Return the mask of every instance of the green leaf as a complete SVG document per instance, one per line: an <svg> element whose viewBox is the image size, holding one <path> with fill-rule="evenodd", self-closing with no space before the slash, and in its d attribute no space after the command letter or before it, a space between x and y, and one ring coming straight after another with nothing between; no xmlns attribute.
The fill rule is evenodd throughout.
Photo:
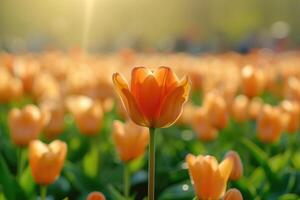
<svg viewBox="0 0 300 200"><path fill-rule="evenodd" d="M99 163L100 157L98 147L97 145L91 145L90 148L89 152L84 156L83 161L83 168L86 175L93 178L97 176L99 167Z"/></svg>
<svg viewBox="0 0 300 200"><path fill-rule="evenodd" d="M110 192L113 198L113 199L118 200L124 200L124 197L122 195L114 186L110 185L109 184L108 189Z"/></svg>
<svg viewBox="0 0 300 200"><path fill-rule="evenodd" d="M280 200L299 200L300 198L300 196L299 196L295 194L285 194L281 196L277 199Z"/></svg>
<svg viewBox="0 0 300 200"><path fill-rule="evenodd" d="M191 181L186 181L181 183L170 187L163 191L161 195L160 195L158 199L161 200L178 200L193 199L194 195L194 192L193 187L190 182Z"/></svg>

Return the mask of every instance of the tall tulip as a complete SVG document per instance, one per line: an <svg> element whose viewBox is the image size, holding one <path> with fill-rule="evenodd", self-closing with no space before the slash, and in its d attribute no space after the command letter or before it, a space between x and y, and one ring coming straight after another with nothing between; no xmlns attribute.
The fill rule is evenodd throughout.
<svg viewBox="0 0 300 200"><path fill-rule="evenodd" d="M113 82L118 93L129 116L136 124L150 128L149 167L149 173L148 192L149 200L154 200L154 185L155 163L155 128L171 126L179 117L182 111L183 104L187 101L190 88L190 84L188 78L186 77L179 81L177 77L169 67L160 67L154 71L144 67L137 67L132 70L131 83L130 88L122 76L118 73L113 74Z"/></svg>

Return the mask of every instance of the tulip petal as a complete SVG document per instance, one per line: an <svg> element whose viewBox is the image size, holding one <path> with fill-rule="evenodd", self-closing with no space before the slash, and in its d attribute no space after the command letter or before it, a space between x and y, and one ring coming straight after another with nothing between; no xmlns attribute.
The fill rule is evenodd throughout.
<svg viewBox="0 0 300 200"><path fill-rule="evenodd" d="M149 124L140 110L138 105L135 99L131 93L128 88L128 84L126 82L121 76L120 74L116 73L114 74L113 75L113 81L117 92L121 98L123 104L127 112L131 118L135 123L140 125L142 126L146 126Z"/></svg>
<svg viewBox="0 0 300 200"><path fill-rule="evenodd" d="M131 77L131 91L133 95L133 96L137 97L138 87L138 86L142 84L147 77L148 75L152 74L151 70L145 67L136 67L132 70Z"/></svg>
<svg viewBox="0 0 300 200"><path fill-rule="evenodd" d="M178 87L177 87L166 96L161 104L160 112L158 116L157 117L158 121L155 122L155 127L167 127L173 124L179 117L182 111L183 105L187 100L189 95L190 85L189 81L187 77L185 77L180 83Z"/></svg>
<svg viewBox="0 0 300 200"><path fill-rule="evenodd" d="M160 88L161 86L161 97L163 97L175 88L178 84L178 79L176 75L171 69L167 67L161 66L155 71L154 75L156 79L159 86Z"/></svg>

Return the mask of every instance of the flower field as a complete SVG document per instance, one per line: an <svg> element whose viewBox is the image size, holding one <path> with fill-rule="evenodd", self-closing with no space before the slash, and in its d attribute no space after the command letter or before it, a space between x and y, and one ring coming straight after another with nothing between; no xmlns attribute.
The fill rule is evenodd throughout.
<svg viewBox="0 0 300 200"><path fill-rule="evenodd" d="M300 200L300 149L298 145L300 141L299 127L300 119L300 52L295 51L276 53L262 49L254 50L247 54L240 54L233 52L218 54L205 54L198 56L180 53L138 53L132 50L127 49L115 53L107 54L88 54L78 50L66 52L54 51L47 51L39 53L0 54L0 200L62 200L142 200L146 199L169 200Z"/></svg>

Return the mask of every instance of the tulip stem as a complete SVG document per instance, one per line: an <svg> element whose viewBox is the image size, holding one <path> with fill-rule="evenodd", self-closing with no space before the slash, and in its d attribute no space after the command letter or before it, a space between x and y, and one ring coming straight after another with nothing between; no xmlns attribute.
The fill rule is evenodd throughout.
<svg viewBox="0 0 300 200"><path fill-rule="evenodd" d="M24 155L25 150L21 147L19 148L18 149L18 161L17 174L17 178L19 182L20 180L23 172L24 162L25 162Z"/></svg>
<svg viewBox="0 0 300 200"><path fill-rule="evenodd" d="M126 200L130 199L129 198L130 188L130 173L128 163L125 163L124 166L124 195Z"/></svg>
<svg viewBox="0 0 300 200"><path fill-rule="evenodd" d="M41 185L40 188L40 194L41 200L46 200L47 190L47 186L45 185Z"/></svg>
<svg viewBox="0 0 300 200"><path fill-rule="evenodd" d="M155 128L149 128L150 136L149 156L148 177L148 200L154 200L155 184Z"/></svg>

